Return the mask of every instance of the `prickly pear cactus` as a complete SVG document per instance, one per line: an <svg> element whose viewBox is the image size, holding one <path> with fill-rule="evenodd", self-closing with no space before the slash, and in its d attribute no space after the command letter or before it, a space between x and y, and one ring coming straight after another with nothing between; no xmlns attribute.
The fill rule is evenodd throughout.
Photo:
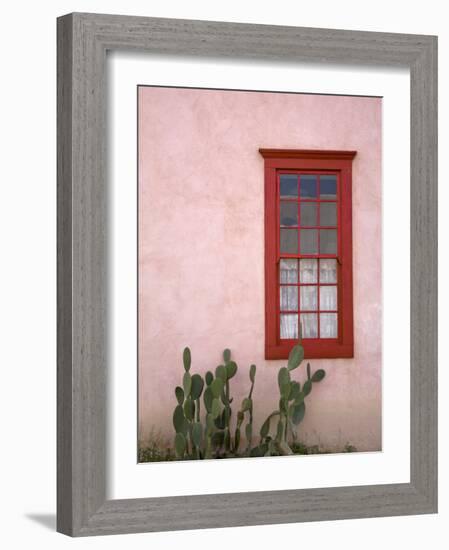
<svg viewBox="0 0 449 550"><path fill-rule="evenodd" d="M176 456L180 459L196 459L247 456L267 456L292 454L290 444L297 439L297 427L303 420L306 409L305 400L312 392L313 384L321 382L325 376L325 372L322 368L312 373L310 363L306 367L306 379L302 384L297 380L292 379L293 372L300 366L304 358L304 350L300 342L290 351L286 366L279 368L277 382L279 393L279 408L270 414L260 428L260 441L256 448L252 446L253 434L254 389L256 374L256 365L251 365L249 371L250 390L243 399L235 417L232 410L231 381L236 377L238 370L237 364L231 357L231 350L225 349L222 355L223 363L217 366L214 371L207 371L204 378L199 374L191 374L192 361L190 349L186 347L183 352L183 361L184 371L181 385L175 388L176 405L173 414L173 424L176 433L174 443ZM246 437L246 447L242 449L242 437Z"/></svg>
<svg viewBox="0 0 449 550"><path fill-rule="evenodd" d="M281 367L278 373L278 385L280 396L278 409L270 414L262 425L260 431L261 442L258 447L251 450L251 456L266 456L272 454L292 454L289 441L296 441L297 435L297 427L304 418L306 409L305 404L305 398L311 393L313 384L321 381L325 376L325 371L321 368L311 375L311 368L308 362L306 369L307 377L301 389L301 384L297 381L291 379L291 373L300 366L304 358L304 350L300 342L291 349L286 367ZM273 421L277 418L277 424ZM270 434L274 433L274 437Z"/></svg>

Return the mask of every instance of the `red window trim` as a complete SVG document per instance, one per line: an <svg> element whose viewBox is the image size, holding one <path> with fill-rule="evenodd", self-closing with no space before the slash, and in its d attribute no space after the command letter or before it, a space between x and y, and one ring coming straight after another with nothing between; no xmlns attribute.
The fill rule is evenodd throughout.
<svg viewBox="0 0 449 550"><path fill-rule="evenodd" d="M324 171L337 173L339 184L338 211L339 236L338 249L338 339L303 339L303 344L306 358L349 358L354 356L353 325L352 226L352 163L357 151L296 150L286 149L258 149L264 159L265 185L265 359L286 359L296 340L280 339L279 302L279 264L280 258L278 232L278 201L277 178L278 172L287 170L304 171Z"/></svg>

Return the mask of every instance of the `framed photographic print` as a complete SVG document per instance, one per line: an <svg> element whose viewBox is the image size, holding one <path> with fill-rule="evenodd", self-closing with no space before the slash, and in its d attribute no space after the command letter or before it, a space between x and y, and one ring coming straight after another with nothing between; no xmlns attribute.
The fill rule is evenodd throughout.
<svg viewBox="0 0 449 550"><path fill-rule="evenodd" d="M58 20L58 531L74 536L294 522L437 512L436 138L436 37L71 13Z"/></svg>

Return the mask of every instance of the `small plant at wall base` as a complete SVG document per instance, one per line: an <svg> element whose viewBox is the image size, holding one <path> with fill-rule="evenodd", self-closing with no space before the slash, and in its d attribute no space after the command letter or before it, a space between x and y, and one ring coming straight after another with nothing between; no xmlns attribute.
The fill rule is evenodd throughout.
<svg viewBox="0 0 449 550"><path fill-rule="evenodd" d="M307 379L302 388L299 382L292 379L291 372L300 366L304 358L304 349L299 342L290 352L287 367L282 367L278 373L278 384L280 396L278 409L272 412L262 425L259 435L260 439L257 445L253 447L253 392L255 384L256 366L250 365L249 376L250 384L248 394L242 401L236 415L235 428L233 428L233 401L230 382L237 372L238 366L231 358L230 349L225 349L223 353L223 363L216 368L214 373L208 371L203 379L200 374L191 374L191 353L189 348L185 348L183 354L184 371L182 385L175 388L175 394L177 402L173 415L173 424L176 432L174 444L177 459L201 459L252 456L273 456L294 454L293 448L297 441L297 427L305 416L305 400L312 390L313 383L319 383L325 376L325 371L321 369L311 373L310 364L307 364ZM246 445L242 446L242 432L246 440ZM204 407L202 416L202 403Z"/></svg>

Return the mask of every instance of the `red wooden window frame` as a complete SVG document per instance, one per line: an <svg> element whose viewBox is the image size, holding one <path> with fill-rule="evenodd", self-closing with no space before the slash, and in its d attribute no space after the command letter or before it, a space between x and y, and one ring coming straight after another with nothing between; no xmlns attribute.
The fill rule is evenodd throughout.
<svg viewBox="0 0 449 550"><path fill-rule="evenodd" d="M281 258L323 257L323 255L280 254L279 237L279 176L281 172L317 174L336 174L337 180L337 254L332 256L337 259L337 299L338 305L337 338L319 338L304 338L302 342L306 358L344 358L353 357L354 352L353 331L352 217L352 162L357 152L353 151L298 150L258 149L264 160L265 184L265 359L286 359L296 340L280 339L280 291L279 266Z"/></svg>

